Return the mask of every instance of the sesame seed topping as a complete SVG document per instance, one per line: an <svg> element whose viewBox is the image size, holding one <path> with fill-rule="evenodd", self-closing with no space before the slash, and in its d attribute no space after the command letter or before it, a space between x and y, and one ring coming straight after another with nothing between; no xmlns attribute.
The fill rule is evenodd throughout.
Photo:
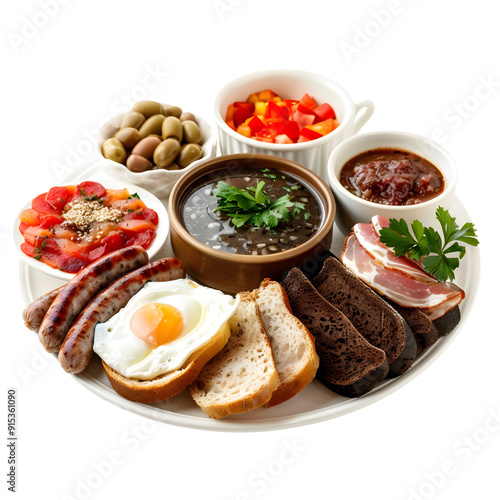
<svg viewBox="0 0 500 500"><path fill-rule="evenodd" d="M77 229L83 230L88 227L91 222L118 222L122 219L123 213L119 210L103 206L100 201L79 200L69 205L69 207L62 215L65 221L62 225L75 227Z"/></svg>

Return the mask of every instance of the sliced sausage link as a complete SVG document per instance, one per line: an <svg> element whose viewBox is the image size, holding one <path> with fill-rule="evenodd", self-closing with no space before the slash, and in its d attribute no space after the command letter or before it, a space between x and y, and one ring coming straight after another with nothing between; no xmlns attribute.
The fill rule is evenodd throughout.
<svg viewBox="0 0 500 500"><path fill-rule="evenodd" d="M62 344L67 333L76 318L94 296L116 279L125 274L146 264L148 259L148 253L140 246L130 246L108 254L90 264L74 276L57 296L49 308L40 326L38 334L40 342L48 352L57 352Z"/></svg>
<svg viewBox="0 0 500 500"><path fill-rule="evenodd" d="M26 306L22 314L24 322L27 327L37 333L41 324L49 308L59 293L63 290L66 285L63 285L53 290L48 292Z"/></svg>
<svg viewBox="0 0 500 500"><path fill-rule="evenodd" d="M61 365L67 373L79 373L87 367L92 357L93 351L93 344L95 328L98 323L104 323L125 306L132 297L148 282L168 281L185 277L186 273L182 262L175 258L164 258L148 264L119 278L96 296L81 313L71 327L59 351L58 358Z"/></svg>

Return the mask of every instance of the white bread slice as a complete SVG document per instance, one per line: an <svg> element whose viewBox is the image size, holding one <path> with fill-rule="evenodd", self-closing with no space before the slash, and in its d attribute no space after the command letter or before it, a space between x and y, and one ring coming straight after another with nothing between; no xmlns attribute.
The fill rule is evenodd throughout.
<svg viewBox="0 0 500 500"><path fill-rule="evenodd" d="M233 315L229 320L231 335L225 347L203 367L198 377L190 387L191 394L194 400L209 417L219 419L229 415L242 413L260 407L268 401L279 384L279 380L274 362L270 343L263 326L254 296L251 292L240 292L239 297L239 304Z"/></svg>
<svg viewBox="0 0 500 500"><path fill-rule="evenodd" d="M282 286L277 282L266 278L254 292L264 327L270 340L275 363L280 381L280 385L265 406L271 407L282 403L290 399L304 389L315 377L319 364L319 358L316 351L314 337L300 320L293 315L286 293Z"/></svg>
<svg viewBox="0 0 500 500"><path fill-rule="evenodd" d="M102 363L109 381L114 390L123 397L135 402L146 403L152 403L166 400L181 392L194 381L205 364L223 348L230 336L230 328L227 320L209 341L188 357L183 366L172 372L157 377L151 380L141 380L128 378L121 375L103 361Z"/></svg>

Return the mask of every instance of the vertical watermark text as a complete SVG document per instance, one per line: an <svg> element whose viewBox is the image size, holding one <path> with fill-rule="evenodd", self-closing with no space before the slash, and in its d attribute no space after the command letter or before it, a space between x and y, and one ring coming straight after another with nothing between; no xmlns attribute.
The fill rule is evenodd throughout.
<svg viewBox="0 0 500 500"><path fill-rule="evenodd" d="M16 492L17 484L17 464L18 460L17 453L17 390L14 388L9 388L7 392L7 448L8 452L7 457L7 489L11 492Z"/></svg>

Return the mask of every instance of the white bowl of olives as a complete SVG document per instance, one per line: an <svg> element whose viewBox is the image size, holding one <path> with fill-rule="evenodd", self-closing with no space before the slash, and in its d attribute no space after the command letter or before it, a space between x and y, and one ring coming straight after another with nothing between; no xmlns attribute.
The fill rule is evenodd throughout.
<svg viewBox="0 0 500 500"><path fill-rule="evenodd" d="M215 156L215 143L210 125L200 117L188 112L183 111L180 107L152 101L139 101L127 112L116 116L104 124L100 131L98 144L100 153L105 159L109 174L118 179L132 183L146 189L159 198L167 198L173 186L185 171Z"/></svg>

